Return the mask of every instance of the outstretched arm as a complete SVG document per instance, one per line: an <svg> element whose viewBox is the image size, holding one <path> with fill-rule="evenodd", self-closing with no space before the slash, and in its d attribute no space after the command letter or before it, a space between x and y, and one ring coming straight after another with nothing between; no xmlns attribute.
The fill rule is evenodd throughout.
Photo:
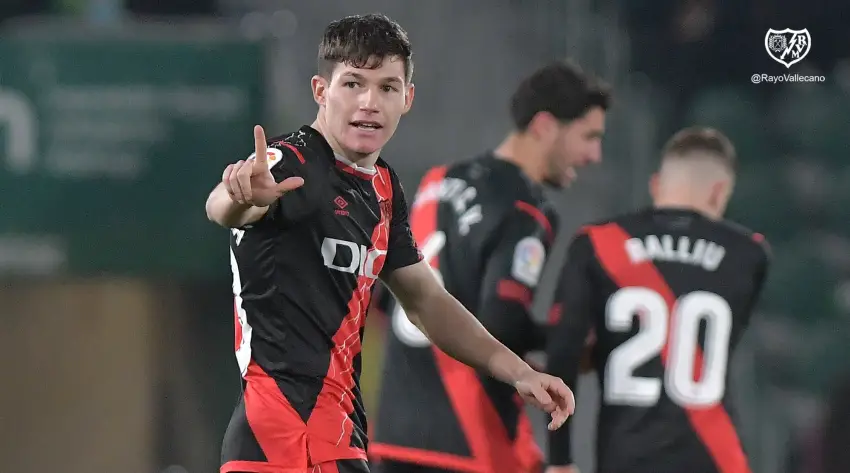
<svg viewBox="0 0 850 473"><path fill-rule="evenodd" d="M491 374L494 378L512 385L526 401L552 414L551 430L560 427L574 410L574 399L572 393L561 380L534 370L524 361L492 336L464 306L445 290L432 269L419 252L408 219L408 209L401 185L393 172L393 208L387 254L381 277L415 323L420 326L434 344L448 355L463 363Z"/></svg>
<svg viewBox="0 0 850 473"><path fill-rule="evenodd" d="M514 386L527 401L553 415L550 429L558 429L574 411L573 394L560 379L533 370L528 364L493 337L463 305L444 289L426 262L420 262L392 271L385 281L406 311L418 314L418 320L434 344L453 358L465 364L489 373L495 378Z"/></svg>

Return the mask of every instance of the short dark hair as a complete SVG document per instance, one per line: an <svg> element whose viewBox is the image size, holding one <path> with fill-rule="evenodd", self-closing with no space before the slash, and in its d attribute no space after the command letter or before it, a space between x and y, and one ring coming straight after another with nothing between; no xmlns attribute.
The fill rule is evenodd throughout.
<svg viewBox="0 0 850 473"><path fill-rule="evenodd" d="M540 112L548 112L562 122L568 122L583 116L590 108L599 107L606 111L610 105L611 93L609 87L597 78L584 72L580 67L569 61L557 61L544 66L522 81L511 98L511 113L515 128L519 131L525 131L535 115Z"/></svg>
<svg viewBox="0 0 850 473"><path fill-rule="evenodd" d="M661 160L688 157L693 153L704 153L716 159L734 173L737 167L737 158L735 149L730 139L717 129L706 127L693 126L680 130L671 137L664 146Z"/></svg>
<svg viewBox="0 0 850 473"><path fill-rule="evenodd" d="M405 80L410 83L413 73L412 49L406 32L399 24L382 14L349 16L333 22L326 27L318 51L318 73L329 80L337 64L343 63L358 68L379 68L386 57L399 56L404 62Z"/></svg>

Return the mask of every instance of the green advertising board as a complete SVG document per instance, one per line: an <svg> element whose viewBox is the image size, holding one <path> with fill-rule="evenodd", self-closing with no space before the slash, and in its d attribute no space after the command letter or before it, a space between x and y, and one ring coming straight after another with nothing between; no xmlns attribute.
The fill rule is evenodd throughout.
<svg viewBox="0 0 850 473"><path fill-rule="evenodd" d="M262 119L262 45L238 40L192 41L165 39L48 38L0 39L0 274L51 273L82 275L114 274L196 279L218 277L227 269L227 233L206 221L203 202L226 164L246 155L252 148L252 125Z"/></svg>

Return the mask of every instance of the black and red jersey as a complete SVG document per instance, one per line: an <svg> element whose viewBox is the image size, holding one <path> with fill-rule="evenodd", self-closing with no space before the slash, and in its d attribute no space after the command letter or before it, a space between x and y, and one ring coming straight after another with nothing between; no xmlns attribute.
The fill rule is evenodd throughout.
<svg viewBox="0 0 850 473"><path fill-rule="evenodd" d="M600 378L602 392L597 435L596 471L600 473L750 473L749 466L733 423L733 408L727 387L729 379L729 360L750 320L768 270L770 254L762 236L730 222L712 220L686 209L649 209L583 228L571 243L556 300L562 305L561 318L550 335L547 352L549 371L574 387L587 334L596 332L591 358ZM550 433L550 462L559 465L571 463L569 427Z"/></svg>
<svg viewBox="0 0 850 473"><path fill-rule="evenodd" d="M512 350L520 354L542 348L544 335L528 312L555 233L556 219L539 186L528 179L516 165L488 154L470 161L430 170L422 180L411 210L411 227L423 255L452 294L481 321L488 331ZM438 349L408 320L402 308L389 297L384 310L391 319L392 329L388 331L379 407L370 454L372 458L411 463L460 472L517 473L538 467L542 457L515 389L457 362Z"/></svg>
<svg viewBox="0 0 850 473"><path fill-rule="evenodd" d="M374 169L364 169L337 157L319 132L306 126L296 132L269 140L269 166L277 182L292 176L302 176L305 185L279 198L259 221L231 231L230 249L236 317L236 356L244 381L243 397L228 428L222 451L222 472L235 471L276 472L341 459L365 458L367 426L359 386L361 344L365 319L376 278L421 260L410 230L404 193L395 172L380 158Z"/></svg>

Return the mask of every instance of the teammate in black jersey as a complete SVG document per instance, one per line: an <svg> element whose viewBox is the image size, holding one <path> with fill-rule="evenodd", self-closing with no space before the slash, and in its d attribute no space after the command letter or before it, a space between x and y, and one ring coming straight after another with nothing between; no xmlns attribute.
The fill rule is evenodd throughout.
<svg viewBox="0 0 850 473"><path fill-rule="evenodd" d="M515 128L496 149L470 161L432 169L421 182L411 213L412 232L427 262L440 274L447 290L477 315L484 326L513 351L521 354L543 348L543 330L532 321L529 312L534 293L557 228L556 216L543 194L543 184L563 188L575 178L575 169L600 160L604 119L609 100L606 88L571 64L556 62L539 69L522 82L512 97L511 112ZM540 470L542 457L521 404L512 389L447 357L411 321L417 317L394 303L383 309L393 320L387 344L378 418L370 452L385 473L440 471L496 473L520 473Z"/></svg>
<svg viewBox="0 0 850 473"><path fill-rule="evenodd" d="M596 331L592 360L601 380L602 402L599 416L596 469L597 473L749 473L749 468L730 415L732 408L727 388L729 359L749 321L767 273L770 256L763 237L722 218L734 184L735 153L731 143L718 130L695 128L680 131L665 145L660 168L649 183L654 207L583 228L573 240L559 286L562 317L548 339L548 370L575 386L582 343L589 331ZM550 435L550 473L571 471L570 432L566 428Z"/></svg>
<svg viewBox="0 0 850 473"><path fill-rule="evenodd" d="M381 14L346 18L329 24L319 49L319 73L312 80L312 90L320 111L312 125L267 141L262 127L254 128L255 156L227 167L220 183L207 200L208 218L232 230L231 249L236 316L236 355L243 378L243 395L231 419L223 442L221 472L253 472L272 473L366 471L366 424L359 387L361 337L374 282L379 276L411 311L416 312L436 343L460 361L485 370L517 390L525 399L552 413L554 427L560 426L573 409L572 394L561 380L534 371L520 358L492 337L462 305L444 290L420 256L408 224L407 205L396 174L378 155L413 101L411 48L404 30Z"/></svg>

